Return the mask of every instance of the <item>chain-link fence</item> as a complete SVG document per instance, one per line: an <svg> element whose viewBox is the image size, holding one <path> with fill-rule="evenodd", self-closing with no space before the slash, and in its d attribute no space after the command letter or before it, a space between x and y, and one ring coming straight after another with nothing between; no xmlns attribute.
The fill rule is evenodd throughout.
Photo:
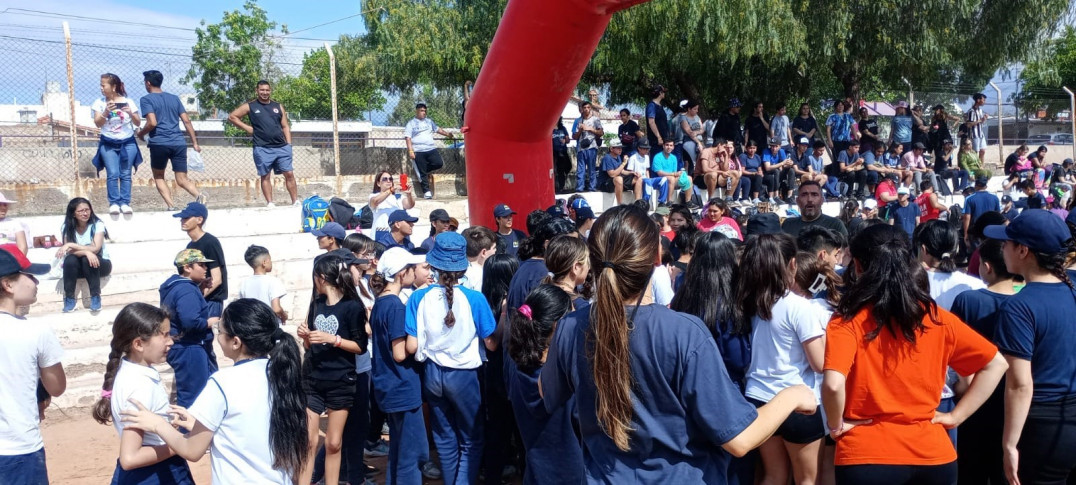
<svg viewBox="0 0 1076 485"><path fill-rule="evenodd" d="M78 30L70 33L70 52L62 29L54 29L32 36L0 35L0 56L6 67L0 75L0 190L17 191L21 197L33 198L45 189L55 189L54 199L80 194L103 203L106 172L97 173L91 162L97 151L100 129L94 122L93 104L103 98L100 85L102 73L116 74L124 83L133 108L146 93L142 72L155 69L164 75L163 90L178 96L192 122L206 170L188 174L215 201L226 206L258 202L257 175L253 160L251 137L228 122L228 114L238 106L203 106L195 86L201 75L189 76L192 65L192 49L187 45L136 41L121 34L116 43L92 37L80 41ZM377 80L353 74L361 69L351 55L342 57L340 66L329 55L335 46L276 47L270 56L263 53L264 77L273 84L273 97L289 112L294 171L300 185L300 195L315 191L347 194L354 183L364 195L374 174L381 170L412 171L403 137L404 125L414 114L415 101L431 103L431 117L453 132L462 118L462 90L435 91L430 90L391 94L379 90ZM462 143L440 143L445 165L434 178L442 195L465 192ZM134 195L149 207L161 204L155 194L147 145L138 143L145 163L133 176ZM336 67L337 83L333 90L330 66ZM334 92L338 116L333 120ZM253 100L257 94L252 90L244 99ZM279 176L273 184L284 190Z"/></svg>

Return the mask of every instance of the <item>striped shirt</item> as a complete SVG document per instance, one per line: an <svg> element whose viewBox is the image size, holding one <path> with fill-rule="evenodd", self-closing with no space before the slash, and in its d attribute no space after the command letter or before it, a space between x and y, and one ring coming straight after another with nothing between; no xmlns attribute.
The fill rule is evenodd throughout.
<svg viewBox="0 0 1076 485"><path fill-rule="evenodd" d="M986 118L981 108L973 107L967 111L964 121L976 123ZM977 124L969 128L969 137L974 138L985 138L985 135L983 131L983 124Z"/></svg>

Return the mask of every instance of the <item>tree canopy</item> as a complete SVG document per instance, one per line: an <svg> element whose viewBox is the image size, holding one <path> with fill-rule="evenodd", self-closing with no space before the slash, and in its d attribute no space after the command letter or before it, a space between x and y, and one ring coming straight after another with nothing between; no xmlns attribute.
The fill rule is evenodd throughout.
<svg viewBox="0 0 1076 485"><path fill-rule="evenodd" d="M1061 88L1065 85L1076 91L1076 30L1069 25L1058 38L1051 40L1043 57L1028 64L1022 72L1020 78L1024 83L1023 88L1014 100L1025 112L1039 109L1046 110L1047 118L1054 119L1059 111L1070 109L1070 101Z"/></svg>
<svg viewBox="0 0 1076 485"><path fill-rule="evenodd" d="M364 55L363 39L344 35L332 49L336 59L338 116L342 120L362 120L364 111L380 108L385 102L376 80L372 57ZM328 53L323 49L315 49L304 55L302 70L298 76L283 76L277 83L272 96L285 106L291 119L332 119L330 65Z"/></svg>

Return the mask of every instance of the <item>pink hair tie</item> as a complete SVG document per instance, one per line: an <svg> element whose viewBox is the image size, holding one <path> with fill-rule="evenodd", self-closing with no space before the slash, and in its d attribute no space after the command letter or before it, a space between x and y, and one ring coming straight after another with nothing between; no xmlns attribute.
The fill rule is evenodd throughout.
<svg viewBox="0 0 1076 485"><path fill-rule="evenodd" d="M112 394L112 391L108 390L109 391L103 390L101 392L101 397L106 399L110 399Z"/></svg>
<svg viewBox="0 0 1076 485"><path fill-rule="evenodd" d="M525 304L518 308L518 311L529 319L533 319L532 311L530 307Z"/></svg>

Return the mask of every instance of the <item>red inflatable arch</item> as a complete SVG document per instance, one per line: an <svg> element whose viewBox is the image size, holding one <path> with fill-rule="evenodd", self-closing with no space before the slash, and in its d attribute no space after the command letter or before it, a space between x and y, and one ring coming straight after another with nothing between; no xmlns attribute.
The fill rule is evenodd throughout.
<svg viewBox="0 0 1076 485"><path fill-rule="evenodd" d="M476 83L464 120L466 134L465 145L470 224L496 228L492 210L496 204L505 203L519 213L514 226L525 230L524 218L531 210L549 207L554 201L551 133L557 120L578 82L613 14L648 0L510 0L507 6Z"/></svg>

